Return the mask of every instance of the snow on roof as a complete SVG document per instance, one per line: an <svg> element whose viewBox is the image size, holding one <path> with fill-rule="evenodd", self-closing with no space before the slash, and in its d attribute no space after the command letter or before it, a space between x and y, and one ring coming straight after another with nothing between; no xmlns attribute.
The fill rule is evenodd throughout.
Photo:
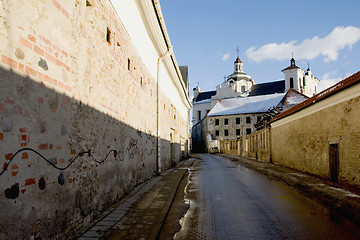
<svg viewBox="0 0 360 240"><path fill-rule="evenodd" d="M238 114L255 113L265 112L269 109L279 104L285 95L285 93L278 93L276 94L272 94L260 96L248 97L242 97L225 99L219 100L207 115L208 116L234 115Z"/></svg>

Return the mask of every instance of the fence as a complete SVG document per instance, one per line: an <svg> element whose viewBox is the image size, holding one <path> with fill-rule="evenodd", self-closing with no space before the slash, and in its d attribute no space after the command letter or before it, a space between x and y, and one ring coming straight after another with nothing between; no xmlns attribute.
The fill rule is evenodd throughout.
<svg viewBox="0 0 360 240"><path fill-rule="evenodd" d="M234 139L220 140L220 152L222 153L246 157L254 158L261 161L271 162L270 135L270 127L262 130L255 132L249 135L244 136Z"/></svg>

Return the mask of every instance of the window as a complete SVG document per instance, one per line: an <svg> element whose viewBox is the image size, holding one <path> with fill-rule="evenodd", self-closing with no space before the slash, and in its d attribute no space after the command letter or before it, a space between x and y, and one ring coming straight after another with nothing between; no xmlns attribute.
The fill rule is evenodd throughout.
<svg viewBox="0 0 360 240"><path fill-rule="evenodd" d="M240 133L240 129L236 129L236 135L239 136L241 132Z"/></svg>
<svg viewBox="0 0 360 240"><path fill-rule="evenodd" d="M128 69L130 72L131 66L131 61L128 57Z"/></svg>
<svg viewBox="0 0 360 240"><path fill-rule="evenodd" d="M236 124L240 124L240 117L237 117L236 120Z"/></svg>
<svg viewBox="0 0 360 240"><path fill-rule="evenodd" d="M219 125L219 119L215 119L215 125Z"/></svg>
<svg viewBox="0 0 360 240"><path fill-rule="evenodd" d="M259 121L263 118L261 116L257 116L257 121Z"/></svg>
<svg viewBox="0 0 360 240"><path fill-rule="evenodd" d="M201 111L198 111L198 119L200 122L201 118Z"/></svg>
<svg viewBox="0 0 360 240"><path fill-rule="evenodd" d="M219 130L216 130L215 133L216 136L219 136Z"/></svg>
<svg viewBox="0 0 360 240"><path fill-rule="evenodd" d="M303 76L303 86L306 86L305 76L304 78Z"/></svg>
<svg viewBox="0 0 360 240"><path fill-rule="evenodd" d="M294 83L293 78L290 78L290 88L294 88Z"/></svg>
<svg viewBox="0 0 360 240"><path fill-rule="evenodd" d="M246 129L246 134L249 135L247 134L251 134L251 129L249 128Z"/></svg>
<svg viewBox="0 0 360 240"><path fill-rule="evenodd" d="M246 122L247 124L251 123L251 117L246 117Z"/></svg>
<svg viewBox="0 0 360 240"><path fill-rule="evenodd" d="M86 6L92 6L91 2L88 0L86 0Z"/></svg>
<svg viewBox="0 0 360 240"><path fill-rule="evenodd" d="M245 91L245 85L241 86L241 92L244 93Z"/></svg>
<svg viewBox="0 0 360 240"><path fill-rule="evenodd" d="M107 30L106 39L108 43L111 43L111 32L109 28L107 28Z"/></svg>
<svg viewBox="0 0 360 240"><path fill-rule="evenodd" d="M228 130L224 130L224 136L228 136Z"/></svg>
<svg viewBox="0 0 360 240"><path fill-rule="evenodd" d="M228 119L226 119L228 118L224 119L224 125L228 125Z"/></svg>

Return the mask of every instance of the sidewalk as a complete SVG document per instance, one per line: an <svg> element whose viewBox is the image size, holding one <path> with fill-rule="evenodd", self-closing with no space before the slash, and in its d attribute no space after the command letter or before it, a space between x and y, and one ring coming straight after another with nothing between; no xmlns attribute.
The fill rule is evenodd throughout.
<svg viewBox="0 0 360 240"><path fill-rule="evenodd" d="M113 206L102 215L100 219L94 220L95 224L91 227L77 239L81 240L108 239L156 239L172 203L179 185L188 169L193 163L195 159L189 159L181 162L175 167L164 172L145 183L141 184L135 188L123 199L118 203Z"/></svg>
<svg viewBox="0 0 360 240"><path fill-rule="evenodd" d="M360 189L333 182L314 175L302 172L286 167L256 160L241 157L232 155L220 154L223 156L245 167L253 170L270 178L284 183L296 190L305 196L330 210L334 217L339 216L349 220L355 224L360 229Z"/></svg>

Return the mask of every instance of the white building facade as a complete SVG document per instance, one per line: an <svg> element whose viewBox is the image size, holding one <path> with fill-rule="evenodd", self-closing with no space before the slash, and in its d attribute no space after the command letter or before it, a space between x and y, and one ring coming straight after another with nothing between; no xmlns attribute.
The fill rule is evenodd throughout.
<svg viewBox="0 0 360 240"><path fill-rule="evenodd" d="M295 60L293 57L290 61L290 66L282 70L285 76L285 88L288 89L292 88L297 91L309 97L311 97L317 93L319 80L315 77L313 76L311 71L309 67L306 72L302 69L295 65Z"/></svg>
<svg viewBox="0 0 360 240"><path fill-rule="evenodd" d="M290 61L290 66L282 70L284 74L285 80L258 84L257 85L250 75L246 74L243 69L243 63L238 56L234 63L234 69L233 73L227 76L226 80L217 86L215 91L202 92L199 86L198 86L193 89L194 93L194 97L192 102L193 108L192 124L193 126L203 119L216 103L219 99L242 97L263 95L279 93L286 93L291 88L308 97L313 96L317 92L319 80L313 76L309 67L306 72L302 69L295 65L295 61L293 57Z"/></svg>

